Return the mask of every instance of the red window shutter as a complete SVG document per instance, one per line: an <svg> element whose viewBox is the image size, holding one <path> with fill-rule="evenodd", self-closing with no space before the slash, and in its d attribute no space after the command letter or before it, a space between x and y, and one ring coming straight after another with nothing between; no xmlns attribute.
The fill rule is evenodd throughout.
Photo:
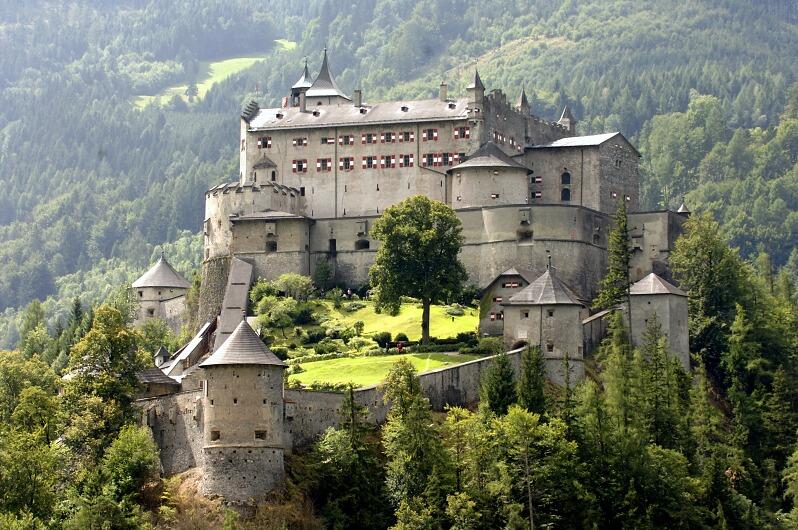
<svg viewBox="0 0 798 530"><path fill-rule="evenodd" d="M292 172L296 173L297 169L297 162L298 161L294 160L292 162Z"/></svg>
<svg viewBox="0 0 798 530"><path fill-rule="evenodd" d="M465 129L465 138L470 138L470 129L471 128L467 127Z"/></svg>
<svg viewBox="0 0 798 530"><path fill-rule="evenodd" d="M453 135L455 139L459 139L459 128L456 127L455 126Z"/></svg>
<svg viewBox="0 0 798 530"><path fill-rule="evenodd" d="M361 140L362 144L365 144L366 142L366 134L362 134L361 136Z"/></svg>
<svg viewBox="0 0 798 530"><path fill-rule="evenodd" d="M391 168L396 168L396 158L397 157L393 156L391 158Z"/></svg>
<svg viewBox="0 0 798 530"><path fill-rule="evenodd" d="M422 141L427 141L427 132L428 131L424 130L422 132Z"/></svg>
<svg viewBox="0 0 798 530"><path fill-rule="evenodd" d="M385 133L382 133L380 137L380 139L381 143L385 143L386 138L385 137Z"/></svg>
<svg viewBox="0 0 798 530"><path fill-rule="evenodd" d="M437 140L438 138L438 129L433 129L433 140Z"/></svg>
<svg viewBox="0 0 798 530"><path fill-rule="evenodd" d="M317 159L317 171L320 171L321 169L321 159Z"/></svg>
<svg viewBox="0 0 798 530"><path fill-rule="evenodd" d="M343 158L340 158L339 161L339 169L342 170L343 170L344 166L344 162Z"/></svg>

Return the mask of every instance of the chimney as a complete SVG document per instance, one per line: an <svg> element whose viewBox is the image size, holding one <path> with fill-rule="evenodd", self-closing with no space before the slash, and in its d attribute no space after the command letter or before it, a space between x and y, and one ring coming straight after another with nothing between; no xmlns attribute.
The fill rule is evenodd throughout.
<svg viewBox="0 0 798 530"><path fill-rule="evenodd" d="M306 113L306 95L304 91L302 91L299 96L299 104L300 112L304 113L305 111Z"/></svg>
<svg viewBox="0 0 798 530"><path fill-rule="evenodd" d="M440 101L445 102L447 101L447 87L446 83L442 82L441 82L440 86L439 95Z"/></svg>
<svg viewBox="0 0 798 530"><path fill-rule="evenodd" d="M353 99L353 103L355 107L362 107L362 90L360 89L356 89L355 91L354 89Z"/></svg>

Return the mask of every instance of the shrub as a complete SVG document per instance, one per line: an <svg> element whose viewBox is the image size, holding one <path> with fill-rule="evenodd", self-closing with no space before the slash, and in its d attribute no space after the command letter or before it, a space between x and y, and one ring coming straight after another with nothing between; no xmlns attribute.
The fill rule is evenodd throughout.
<svg viewBox="0 0 798 530"><path fill-rule="evenodd" d="M350 297L350 300L354 301L358 301L362 298L356 293L352 293Z"/></svg>
<svg viewBox="0 0 798 530"><path fill-rule="evenodd" d="M386 331L384 332L380 332L373 334L372 338L381 348L385 348L391 340L391 333Z"/></svg>
<svg viewBox="0 0 798 530"><path fill-rule="evenodd" d="M294 324L299 325L307 325L313 323L314 320L312 310L310 307L303 307L297 311L293 318Z"/></svg>
<svg viewBox="0 0 798 530"><path fill-rule="evenodd" d="M288 370L288 374L290 375L297 374L301 373L305 371L299 363L297 363L290 366L289 366Z"/></svg>
<svg viewBox="0 0 798 530"><path fill-rule="evenodd" d="M362 334L365 327L365 323L361 320L357 320L353 325L353 328L355 332L356 335L359 336Z"/></svg>
<svg viewBox="0 0 798 530"><path fill-rule="evenodd" d="M366 305L364 302L356 301L348 303L344 306L344 310L348 312L354 312L364 308Z"/></svg>
<svg viewBox="0 0 798 530"><path fill-rule="evenodd" d="M461 316L465 314L464 308L459 304L452 304L445 309L446 313L451 316Z"/></svg>
<svg viewBox="0 0 798 530"><path fill-rule="evenodd" d="M336 288L332 289L326 293L325 298L333 302L334 308L339 309L341 308L343 296L343 292L340 288Z"/></svg>
<svg viewBox="0 0 798 530"><path fill-rule="evenodd" d="M286 360L288 357L288 352L287 348L283 347L275 347L271 348L271 350L278 358L282 360Z"/></svg>
<svg viewBox="0 0 798 530"><path fill-rule="evenodd" d="M395 337L395 342L405 342L405 343L409 342L409 340L406 334L402 332L399 332Z"/></svg>
<svg viewBox="0 0 798 530"><path fill-rule="evenodd" d="M401 296L400 299L401 303L411 303L416 304L421 302L419 299L407 296Z"/></svg>
<svg viewBox="0 0 798 530"><path fill-rule="evenodd" d="M465 343L469 346L475 346L478 342L477 336L475 332L461 332L456 335L455 342L461 343Z"/></svg>
<svg viewBox="0 0 798 530"><path fill-rule="evenodd" d="M360 350L367 347L372 349L378 346L373 339L366 337L353 337L347 345L350 350Z"/></svg>
<svg viewBox="0 0 798 530"><path fill-rule="evenodd" d="M317 343L321 341L326 337L326 333L324 329L319 329L315 330L309 330L302 338L302 344L313 344Z"/></svg>
<svg viewBox="0 0 798 530"><path fill-rule="evenodd" d="M249 296L253 306L256 306L261 299L266 296L273 296L277 294L277 289L273 283L261 278L253 285L250 291Z"/></svg>
<svg viewBox="0 0 798 530"><path fill-rule="evenodd" d="M470 305L474 307L479 306L480 291L479 287L475 285L468 285L460 292L458 296L458 300L459 304L464 305Z"/></svg>
<svg viewBox="0 0 798 530"><path fill-rule="evenodd" d="M472 347L460 348L459 353L464 354L494 355L502 352L504 349L503 341L501 337L486 337L479 340L478 346Z"/></svg>

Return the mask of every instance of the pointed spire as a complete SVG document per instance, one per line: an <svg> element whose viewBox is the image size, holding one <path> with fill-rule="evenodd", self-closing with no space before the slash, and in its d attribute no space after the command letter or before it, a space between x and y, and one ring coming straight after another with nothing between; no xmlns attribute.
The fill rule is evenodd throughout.
<svg viewBox="0 0 798 530"><path fill-rule="evenodd" d="M677 213L684 214L691 214L690 210L686 207L685 198L684 196L683 196L681 205L679 207L677 211Z"/></svg>
<svg viewBox="0 0 798 530"><path fill-rule="evenodd" d="M323 61L319 73L307 92L307 96L312 97L325 97L336 96L349 99L338 87L330 71L327 53L327 49L325 46L323 53Z"/></svg>
<svg viewBox="0 0 798 530"><path fill-rule="evenodd" d="M522 89L521 94L519 100L519 108L524 109L529 109L530 105L525 91L525 89L522 85Z"/></svg>
<svg viewBox="0 0 798 530"><path fill-rule="evenodd" d="M297 81L292 87L292 89L309 88L312 84L308 68L308 64L307 57L305 57L304 62L304 68L301 77Z"/></svg>
<svg viewBox="0 0 798 530"><path fill-rule="evenodd" d="M568 105L566 105L563 110L563 112L559 121L561 123L566 120L570 122L574 122L575 120Z"/></svg>
<svg viewBox="0 0 798 530"><path fill-rule="evenodd" d="M477 69L475 67L475 74L474 79L471 85L470 84L467 88L471 89L475 89L484 91L485 89L484 85L482 82Z"/></svg>

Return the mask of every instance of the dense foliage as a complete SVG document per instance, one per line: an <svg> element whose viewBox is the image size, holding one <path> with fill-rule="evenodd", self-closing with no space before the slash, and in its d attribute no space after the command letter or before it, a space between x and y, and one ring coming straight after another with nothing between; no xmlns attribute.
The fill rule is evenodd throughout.
<svg viewBox="0 0 798 530"><path fill-rule="evenodd" d="M340 84L347 90L361 84L368 99L431 96L442 76L459 92L476 64L488 86L504 88L513 99L524 83L536 113L553 119L566 102L572 106L585 133L620 129L631 139L639 133L652 185L644 186L646 206L677 205L681 195L704 181L694 178L703 159L712 153L700 170L714 182L689 196L694 208L704 204L723 211L723 221L746 256L763 242L779 266L788 259L770 245L791 234L795 209L785 175L794 164L778 153L796 153L789 143L793 127L779 121L791 83L795 81L796 9L788 0L752 4L741 0L707 0L699 4L670 1L563 2L547 0L436 1L370 0L353 5L339 0L256 2L252 0L186 2L100 1L62 6L38 0L0 9L0 183L0 256L6 265L0 273L0 308L14 308L56 294L64 313L75 294L64 285L89 273L94 283L83 303L101 300L105 289L126 281L115 270L142 271L153 255L154 246L177 239L184 230L196 231L202 220L202 191L211 185L235 178L237 115L244 101L254 97L263 105L276 105L297 76L303 54L317 65L320 48L329 46ZM155 93L176 82L195 84L203 60L255 53L269 51L268 60L219 84L189 105L181 99L139 110L132 105L136 95ZM690 89L714 98L718 112L686 111L696 100ZM13 311L0 321L0 332L7 347L17 343ZM737 182L753 166L761 167L761 177L744 184ZM753 192L757 200L752 211L742 207ZM297 46L273 47L276 38ZM767 144L766 157L755 154Z"/></svg>

